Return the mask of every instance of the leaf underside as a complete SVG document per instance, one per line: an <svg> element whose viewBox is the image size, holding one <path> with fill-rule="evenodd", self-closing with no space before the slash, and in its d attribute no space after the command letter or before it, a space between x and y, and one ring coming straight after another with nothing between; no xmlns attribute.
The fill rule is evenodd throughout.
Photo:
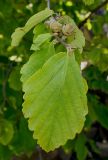
<svg viewBox="0 0 108 160"><path fill-rule="evenodd" d="M38 140L38 144L47 152L53 150L58 147L64 144L69 139L73 139L77 133L81 132L84 124L85 118L86 113L87 115L87 101L86 97L87 87L81 75L79 66L75 60L74 54L69 55L63 52L57 54L53 56L44 64L42 68L35 72L27 79L23 85L23 89L25 93L24 96L23 111L25 118L28 118L28 121L30 130L34 131L33 137Z"/></svg>

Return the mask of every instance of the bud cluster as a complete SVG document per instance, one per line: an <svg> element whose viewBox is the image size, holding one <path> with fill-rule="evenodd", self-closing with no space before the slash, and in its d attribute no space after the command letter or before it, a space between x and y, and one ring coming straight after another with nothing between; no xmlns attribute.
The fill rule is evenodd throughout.
<svg viewBox="0 0 108 160"><path fill-rule="evenodd" d="M55 36L63 37L63 36L67 37L72 35L74 31L75 28L74 28L72 24L68 23L69 24L62 24L53 17L51 18L47 21L45 23L50 29Z"/></svg>

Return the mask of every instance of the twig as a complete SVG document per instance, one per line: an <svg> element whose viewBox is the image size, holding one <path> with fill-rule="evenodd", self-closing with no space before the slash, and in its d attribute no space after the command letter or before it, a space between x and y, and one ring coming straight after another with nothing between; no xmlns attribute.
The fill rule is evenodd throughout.
<svg viewBox="0 0 108 160"><path fill-rule="evenodd" d="M54 36L58 42L62 44L66 49L68 45L68 44L60 38L58 36Z"/></svg>
<svg viewBox="0 0 108 160"><path fill-rule="evenodd" d="M46 0L47 2L47 6L50 10L50 0Z"/></svg>
<svg viewBox="0 0 108 160"><path fill-rule="evenodd" d="M81 22L80 22L78 26L79 26L80 29L83 25L84 27L84 25L87 21L87 20L91 18L93 14L94 14L101 8L105 6L108 2L108 0L105 1L94 9L89 12L91 13L87 16L89 17L87 17Z"/></svg>
<svg viewBox="0 0 108 160"><path fill-rule="evenodd" d="M67 43L62 39L57 36L54 36L56 40L60 43L66 48L68 53L73 52L71 51L75 49L79 49L81 48L72 47L72 45Z"/></svg>
<svg viewBox="0 0 108 160"><path fill-rule="evenodd" d="M39 155L39 160L43 160L42 151L39 145L38 144L37 148Z"/></svg>

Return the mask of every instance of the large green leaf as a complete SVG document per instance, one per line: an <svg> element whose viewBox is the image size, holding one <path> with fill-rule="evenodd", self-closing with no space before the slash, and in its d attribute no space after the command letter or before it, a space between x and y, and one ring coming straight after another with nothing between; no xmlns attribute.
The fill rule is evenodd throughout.
<svg viewBox="0 0 108 160"><path fill-rule="evenodd" d="M54 55L55 53L55 51L53 43L48 43L50 42L46 43L41 47L41 50L37 50L34 54L31 55L29 61L22 67L21 72L22 76L21 77L21 81L24 82L31 76L41 67L42 67L42 66L49 57Z"/></svg>
<svg viewBox="0 0 108 160"><path fill-rule="evenodd" d="M32 16L27 22L24 27L20 27L16 29L14 33L13 33L11 37L12 37L12 40L11 45L14 46L18 46L21 40L26 33L35 26L47 18L53 14L53 11L48 9L44 9L46 10L41 11L38 13Z"/></svg>
<svg viewBox="0 0 108 160"><path fill-rule="evenodd" d="M81 132L85 120L85 116L87 113L87 108L86 89L85 84L82 78L80 71L79 66L75 60L74 54L69 55L65 53L58 53L50 58L39 71L33 74L23 85L23 89L25 93L24 97L25 101L23 104L23 111L25 118L29 118L28 123L29 121L29 128L34 131L33 137L38 140L38 142L43 149L47 151L53 150L61 145L65 144L68 139L73 139L77 133Z"/></svg>

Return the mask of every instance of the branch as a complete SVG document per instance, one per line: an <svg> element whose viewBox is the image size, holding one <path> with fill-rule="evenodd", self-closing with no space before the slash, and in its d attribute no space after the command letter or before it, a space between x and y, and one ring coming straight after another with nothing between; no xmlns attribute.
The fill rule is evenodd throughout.
<svg viewBox="0 0 108 160"><path fill-rule="evenodd" d="M105 1L94 9L90 11L91 13L87 16L89 17L86 17L81 23L80 22L78 26L80 29L83 25L84 27L84 25L87 21L87 20L91 18L93 14L94 14L101 8L105 6L108 2L108 0Z"/></svg>
<svg viewBox="0 0 108 160"><path fill-rule="evenodd" d="M50 10L50 0L46 0L47 2L47 6Z"/></svg>
<svg viewBox="0 0 108 160"><path fill-rule="evenodd" d="M53 35L59 44L60 42L66 49L68 54L69 52L69 54L73 52L72 51L76 49L81 49L79 48L73 47L72 45L67 43L62 39L58 36Z"/></svg>
<svg viewBox="0 0 108 160"><path fill-rule="evenodd" d="M39 154L39 160L43 160L42 150L39 145L36 147Z"/></svg>

